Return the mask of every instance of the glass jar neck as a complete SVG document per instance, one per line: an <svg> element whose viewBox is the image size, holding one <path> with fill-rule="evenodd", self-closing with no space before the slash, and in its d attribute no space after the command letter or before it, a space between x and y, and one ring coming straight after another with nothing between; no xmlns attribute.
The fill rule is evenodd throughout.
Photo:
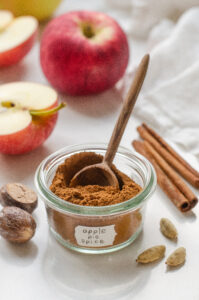
<svg viewBox="0 0 199 300"><path fill-rule="evenodd" d="M58 197L50 191L48 183L49 178L58 165L62 163L66 158L68 156L84 151L95 151L100 150L105 153L106 149L106 145L102 144L91 144L87 145L77 145L69 147L64 148L51 155L44 160L40 165L37 170L35 178L35 184L40 195L43 200L51 207L63 213L67 211L67 213L83 215L106 215L123 213L133 209L137 209L150 197L154 190L156 185L156 175L154 170L152 166L145 158L138 154L134 154L130 151L123 147L119 147L117 154L122 156L129 160L129 164L131 161L135 164L141 175L143 180L143 189L139 194L132 198L124 202L112 205L106 206L84 206L70 203Z"/></svg>

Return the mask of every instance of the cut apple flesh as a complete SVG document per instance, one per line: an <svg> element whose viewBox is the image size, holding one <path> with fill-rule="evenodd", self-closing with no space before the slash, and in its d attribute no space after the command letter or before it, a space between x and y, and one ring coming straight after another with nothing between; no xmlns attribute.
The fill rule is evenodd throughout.
<svg viewBox="0 0 199 300"><path fill-rule="evenodd" d="M27 127L28 127L32 120L32 118L28 111L18 110L10 109L12 110L0 111L0 135L5 135L14 133L19 131Z"/></svg>
<svg viewBox="0 0 199 300"><path fill-rule="evenodd" d="M0 31L0 53L6 52L7 51L20 45L23 43L37 30L38 24L37 20L33 17L29 16L24 16L26 17L20 17L16 18L2 31Z"/></svg>
<svg viewBox="0 0 199 300"><path fill-rule="evenodd" d="M14 82L12 83L4 84L0 86L0 103L5 101L9 101L15 104L19 104L19 106L24 107L29 110L39 110L46 109L52 106L57 100L57 94L54 89L51 88L47 86L41 84L26 82Z"/></svg>
<svg viewBox="0 0 199 300"><path fill-rule="evenodd" d="M57 94L54 89L40 84L25 82L16 82L5 84L0 86L0 104L6 101L11 102L17 106L5 108L7 107L0 106L0 135L5 135L14 133L19 131L29 126L32 120L32 117L29 110L47 110L57 103Z"/></svg>
<svg viewBox="0 0 199 300"><path fill-rule="evenodd" d="M14 18L12 13L10 11L6 10L0 10L0 31L5 29L9 24L10 26L10 24Z"/></svg>

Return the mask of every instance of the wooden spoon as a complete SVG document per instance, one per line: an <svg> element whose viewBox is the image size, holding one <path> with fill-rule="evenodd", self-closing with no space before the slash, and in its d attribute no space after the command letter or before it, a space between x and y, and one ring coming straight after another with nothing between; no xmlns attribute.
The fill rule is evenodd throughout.
<svg viewBox="0 0 199 300"><path fill-rule="evenodd" d="M142 59L136 71L135 76L126 98L124 102L118 119L109 142L107 150L102 162L94 165L87 166L82 169L74 175L70 182L70 187L90 185L95 185L107 186L109 185L119 187L118 179L112 170L111 165L116 153L125 129L128 121L133 109L142 86L147 70L149 62L149 56L147 53Z"/></svg>

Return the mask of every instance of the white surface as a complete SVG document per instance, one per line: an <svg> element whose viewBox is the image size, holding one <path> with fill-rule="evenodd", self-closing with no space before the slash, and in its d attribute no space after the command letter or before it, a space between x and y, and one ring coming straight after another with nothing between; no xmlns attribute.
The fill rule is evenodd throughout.
<svg viewBox="0 0 199 300"><path fill-rule="evenodd" d="M118 300L128 300L133 299L146 300L150 299L159 300L199 300L199 287L198 283L199 263L198 255L199 251L199 224L198 220L199 206L194 209L192 213L184 215L177 211L167 198L158 188L148 205L144 232L134 244L116 253L104 255L88 255L78 254L65 249L61 246L49 235L44 205L40 201L38 209L33 214L37 222L37 231L35 236L29 244L21 246L12 245L0 238L0 300L55 300L71 299L84 300L107 300L111 299ZM119 110L121 99L116 90L94 98L84 99L84 101L67 99L68 106L60 112L60 117L55 130L47 142L37 150L29 154L16 157L0 155L0 181L1 185L8 182L17 181L33 186L33 178L36 167L45 156L62 147L76 143L97 142L103 142L108 140ZM187 262L179 269L172 271L167 271L164 260L158 263L146 266L138 266L135 261L137 254L145 248L157 244L165 244L167 248L166 256L178 246L184 246L187 250ZM39 67L38 43L29 55L18 65L5 70L0 70L0 83L19 80L33 81L43 83L47 83ZM168 217L174 222L179 232L179 239L176 245L162 236L159 231L159 221L161 217ZM76 1L68 0L62 4L57 13L72 9L100 9L105 10L102 0L96 1ZM140 123L133 118L128 125L126 133L122 141L122 145L129 147L132 139L137 136L135 126ZM144 52L143 43L134 42L134 57L141 57ZM198 167L195 160L189 155L190 160ZM117 16L117 12L111 11L112 16ZM112 92L115 97L114 101L110 99Z"/></svg>

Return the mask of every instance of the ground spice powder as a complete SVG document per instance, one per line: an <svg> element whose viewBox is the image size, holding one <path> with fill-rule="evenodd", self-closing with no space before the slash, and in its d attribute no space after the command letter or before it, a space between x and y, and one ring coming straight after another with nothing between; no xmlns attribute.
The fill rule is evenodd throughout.
<svg viewBox="0 0 199 300"><path fill-rule="evenodd" d="M91 185L85 186L78 186L74 188L69 187L70 180L79 170L88 165L99 163L102 161L103 157L92 152L81 152L70 157L62 164L58 167L50 188L52 192L62 199L71 203L86 206L104 206L117 204L128 200L138 194L143 189L126 175L113 166L112 169L115 173L119 182L119 188L108 186ZM79 246L75 233L77 227L82 226L91 228L94 227L106 228L104 226L114 225L114 229L116 234L113 244L114 245L120 244L127 241L138 229L141 225L142 217L140 210L134 210L134 211L107 216L93 216L75 215L58 212L48 207L48 216L55 232L57 233L68 243ZM85 241L85 247L104 247L104 245L96 244L94 246L93 238L92 241Z"/></svg>
<svg viewBox="0 0 199 300"><path fill-rule="evenodd" d="M79 186L75 188L69 187L70 180L76 172L76 170L80 170L79 166L85 158L87 159L93 157L93 152L84 152L73 156L66 160L64 164L60 165L57 170L54 178L50 188L52 192L62 199L69 202L80 205L91 206L101 206L117 204L128 200L136 195L141 191L141 187L126 175L115 168L114 166L112 167L117 177L120 184L120 189L112 186L101 186L97 185ZM102 156L95 154L95 159L100 161L102 160Z"/></svg>

